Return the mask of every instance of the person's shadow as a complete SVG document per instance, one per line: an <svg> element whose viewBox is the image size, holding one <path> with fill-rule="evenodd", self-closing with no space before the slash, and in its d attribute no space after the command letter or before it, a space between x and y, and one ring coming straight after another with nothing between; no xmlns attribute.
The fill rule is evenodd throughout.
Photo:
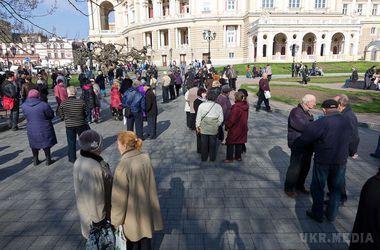
<svg viewBox="0 0 380 250"><path fill-rule="evenodd" d="M215 242L214 246L218 246L218 249L223 249L227 248L226 244L227 246L229 244L231 249L236 250L245 250L246 248L244 243L240 236L239 231L239 229L237 223L231 223L230 221L224 220L221 224L219 230L219 232L215 240ZM226 231L227 232L231 233L232 232L235 234L233 235L234 239L232 245L228 243L228 239L225 236Z"/></svg>
<svg viewBox="0 0 380 250"><path fill-rule="evenodd" d="M283 150L280 146L274 146L273 148L269 150L268 154L272 162L277 169L279 173L280 181L280 186L283 187L284 185L286 174L290 158L288 154L285 152ZM286 164L283 163L285 162Z"/></svg>

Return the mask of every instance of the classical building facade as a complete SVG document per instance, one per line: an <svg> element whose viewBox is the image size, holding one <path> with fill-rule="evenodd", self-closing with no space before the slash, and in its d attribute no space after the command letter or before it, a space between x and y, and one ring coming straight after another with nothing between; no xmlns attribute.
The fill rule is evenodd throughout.
<svg viewBox="0 0 380 250"><path fill-rule="evenodd" d="M215 40L211 40L211 55L212 63L216 65L251 62L289 62L293 60L300 61L332 61L365 60L380 61L380 50L378 40L380 40L380 0L127 0L95 0L88 2L90 28L89 35L89 40L125 44L127 48L149 46L148 53L149 59L158 65L166 65L172 60L180 61L207 60L208 52L208 42L202 35L204 31L209 30L216 35Z"/></svg>

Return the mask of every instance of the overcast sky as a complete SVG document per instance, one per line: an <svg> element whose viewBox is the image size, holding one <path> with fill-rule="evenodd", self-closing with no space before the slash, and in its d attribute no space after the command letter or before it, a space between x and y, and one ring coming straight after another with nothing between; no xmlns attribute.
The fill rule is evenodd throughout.
<svg viewBox="0 0 380 250"><path fill-rule="evenodd" d="M71 38L87 38L88 34L89 24L88 18L76 10L71 6L67 0L57 0L57 7L52 15L48 16L41 17L37 17L33 18L33 22L52 32L54 26L57 35L64 37ZM51 7L55 0L43 0L45 1L41 4L36 12L37 14L46 13L47 10L52 8ZM88 13L87 6L87 1L76 3L75 0L71 0L75 5L86 14ZM38 28L34 27L34 31L38 31Z"/></svg>

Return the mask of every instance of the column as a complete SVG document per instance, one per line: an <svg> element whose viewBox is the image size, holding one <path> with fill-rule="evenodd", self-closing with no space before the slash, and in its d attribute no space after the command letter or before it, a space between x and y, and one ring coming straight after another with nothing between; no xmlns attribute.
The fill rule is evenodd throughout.
<svg viewBox="0 0 380 250"><path fill-rule="evenodd" d="M342 55L343 53L343 57L349 56L350 54L350 34L348 33L344 33L344 47Z"/></svg>
<svg viewBox="0 0 380 250"><path fill-rule="evenodd" d="M272 60L273 56L273 38L274 40L273 34L269 33L267 35L267 39L265 40L267 45L267 58L271 60Z"/></svg>
<svg viewBox="0 0 380 250"><path fill-rule="evenodd" d="M175 16L177 13L178 15L178 13L175 7L176 7L176 4L177 0L169 0L169 12L170 16Z"/></svg>
<svg viewBox="0 0 380 250"><path fill-rule="evenodd" d="M188 48L192 48L191 45L191 29L192 28L188 27Z"/></svg>
<svg viewBox="0 0 380 250"><path fill-rule="evenodd" d="M325 42L326 40L325 46L326 46L324 51L324 55L328 57L329 56L331 55L331 46L332 38L333 34L329 34L331 33L327 34L326 35Z"/></svg>
<svg viewBox="0 0 380 250"><path fill-rule="evenodd" d="M179 48L180 46L180 38L178 32L178 28L176 28L174 29L175 37L175 48Z"/></svg>
<svg viewBox="0 0 380 250"><path fill-rule="evenodd" d="M262 59L263 55L263 44L264 46L263 40L264 42L262 35L263 37L263 34L259 32L257 35L257 58L258 60Z"/></svg>
<svg viewBox="0 0 380 250"><path fill-rule="evenodd" d="M372 15L372 2L371 0L367 0L366 8L366 12L365 14L367 17Z"/></svg>
<svg viewBox="0 0 380 250"><path fill-rule="evenodd" d="M241 26L239 25L237 25L237 35L236 46L239 47L240 47L241 37Z"/></svg>

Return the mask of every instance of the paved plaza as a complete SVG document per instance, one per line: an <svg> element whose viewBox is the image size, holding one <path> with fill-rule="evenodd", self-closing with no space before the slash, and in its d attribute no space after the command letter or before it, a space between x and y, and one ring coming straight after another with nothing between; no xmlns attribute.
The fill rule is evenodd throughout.
<svg viewBox="0 0 380 250"><path fill-rule="evenodd" d="M251 99L247 153L243 155L243 162L228 164L220 163L225 157L226 147L220 144L216 163L201 163L200 157L196 152L195 134L185 127L184 97L181 97L168 104L159 104L158 129L159 136L155 141L144 141L144 150L150 153L156 176L162 214L164 219L165 230L155 235L154 244L155 249L298 249L346 249L347 245L344 241L345 234L351 231L355 217L361 187L368 178L376 173L380 161L369 157L376 145L379 132L365 128L359 128L361 140L359 151L360 158L355 161L349 160L346 177L348 201L340 210L336 222L319 224L307 218L305 212L311 205L311 196L299 195L295 200L287 197L282 190L290 154L287 144L287 116L279 112L270 113L254 111L253 102L255 98ZM54 158L59 160L47 168L44 162L34 168L25 129L16 132L6 131L0 133L0 249L84 249L85 242L81 235L78 214L76 208L72 172L72 166L67 159L66 137L64 123L56 120L55 128L59 143L52 148ZM91 128L99 132L104 137L104 150L102 155L114 170L120 158L116 145L116 133L125 128L121 122L112 120L107 110L103 115L104 121L98 124L92 124ZM44 159L43 151L39 158ZM312 178L309 173L308 184ZM20 126L25 127L25 120Z"/></svg>

